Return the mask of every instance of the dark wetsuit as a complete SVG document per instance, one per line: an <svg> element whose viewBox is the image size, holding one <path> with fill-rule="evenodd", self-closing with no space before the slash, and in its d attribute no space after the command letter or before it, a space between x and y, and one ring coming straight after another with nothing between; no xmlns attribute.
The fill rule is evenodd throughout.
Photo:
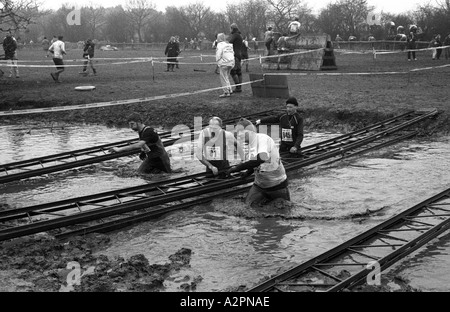
<svg viewBox="0 0 450 312"><path fill-rule="evenodd" d="M146 157L143 162L139 168L139 172L144 173L159 173L162 171L169 173L171 172L169 155L166 151L164 146L158 135L153 128L145 126L139 133L139 140L145 141L150 150L146 153Z"/></svg>
<svg viewBox="0 0 450 312"><path fill-rule="evenodd" d="M301 144L303 140L303 119L297 112L292 115L285 113L281 115L263 118L260 120L261 124L274 123L279 124L280 128L280 136L281 140L280 147L280 151L289 151L292 147L296 147L299 154L300 150Z"/></svg>

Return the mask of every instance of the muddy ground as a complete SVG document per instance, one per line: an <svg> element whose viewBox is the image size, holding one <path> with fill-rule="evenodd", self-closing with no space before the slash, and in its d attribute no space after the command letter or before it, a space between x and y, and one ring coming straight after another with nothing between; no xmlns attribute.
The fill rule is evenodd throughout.
<svg viewBox="0 0 450 312"><path fill-rule="evenodd" d="M336 54L337 71L308 72L309 76L295 76L299 71L289 71L295 75L288 77L289 93L299 99L299 110L305 118L305 128L318 130L334 128L345 131L364 126L408 110L425 109L437 109L442 112L431 131L450 133L448 95L449 67L409 72L414 69L449 65L449 60L432 60L428 52L419 52L415 62L406 62L406 54L380 55L375 61L371 54ZM55 84L49 75L53 68L23 68L19 79L4 77L0 79L0 110L11 110L103 102L181 93L219 87L219 76L214 73L215 65L183 64L173 72L165 72L165 64L135 63L120 65L107 65L107 61L97 60L98 76L79 76L80 67L70 67L61 75L63 83ZM0 117L0 123L20 123L27 124L39 122L48 125L63 123L80 123L103 124L114 126L127 126L126 118L131 111L137 111L146 117L148 125L166 128L181 124L192 126L196 117L218 116L224 119L271 109L284 109L284 99L253 97L251 85L244 85L243 92L224 99L219 98L220 90L135 104L40 114ZM159 51L97 51L96 58L108 58L162 56ZM20 59L36 61L28 64L41 64L52 65L51 61L32 51L20 51ZM263 73L258 60L250 61L248 74L244 69L243 82L249 81L249 74ZM357 73L367 73L396 72L401 74L351 76L321 76L316 74ZM69 60L80 58L80 51L73 50L68 52L66 64L73 65L80 64ZM76 91L74 87L92 85L97 88L93 91ZM199 59L186 58L179 61L199 63ZM195 53L186 51L183 55L187 58ZM213 58L203 57L203 62L212 62ZM203 55L212 55L212 51L203 51ZM282 71L263 71L268 74Z"/></svg>
<svg viewBox="0 0 450 312"><path fill-rule="evenodd" d="M191 249L182 248L168 258L166 264L150 264L143 254L138 254L126 259L120 257L112 259L101 254L101 250L111 244L108 235L100 234L93 234L83 237L75 237L65 240L57 240L45 233L35 235L2 243L0 247L0 292L159 292L164 291L164 281L171 280L171 275L183 268L190 266ZM383 275L380 286L359 286L352 290L356 292L414 292L419 291L409 286L407 281L398 276L387 273ZM202 276L185 276L184 281L180 281L179 292L191 292L196 290L196 284L202 281ZM221 290L225 292L244 292L254 285L241 285L237 287ZM306 292L315 291L311 287L297 290ZM311 277L311 282L317 282L317 278ZM343 271L339 276L343 276L347 273Z"/></svg>
<svg viewBox="0 0 450 312"><path fill-rule="evenodd" d="M163 282L175 271L185 266L189 266L191 250L182 249L167 259L167 263L162 265L150 264L143 255L136 255L128 259L109 259L105 256L93 256L95 252L109 245L109 236L100 234L73 238L66 241L58 241L45 234L0 244L0 291L41 291L109 292L116 291L139 292L147 291L155 292L164 290ZM398 74L351 76L319 76L315 71L306 76L289 76L289 93L298 98L300 103L299 111L305 117L305 130L334 130L348 132L410 110L437 109L441 112L438 117L421 125L422 136L431 138L450 133L448 90L450 79L450 67ZM214 72L214 65L183 64L174 72L166 72L164 64L134 63L123 65L107 65L100 61L96 64L99 75L83 77L77 74L81 69L70 67L61 75L63 83L55 84L50 77L51 68L21 68L21 78L0 78L0 110L13 110L101 102L194 91L219 86L219 77ZM126 116L132 111L137 111L147 118L147 125L168 128L181 124L192 126L195 117L219 116L224 118L284 107L284 99L254 97L248 84L240 94L233 94L231 98L219 99L220 91L215 91L137 104L39 114L0 117L0 124L44 125L79 124L102 124L110 126L127 126ZM404 72L414 69L449 64L446 60L432 60L428 52L419 52L417 62L407 62L405 54L378 56L375 61L370 54L350 54L336 55L338 70L331 73ZM365 286L354 291L417 291L399 277L383 273L382 286ZM128 57L161 56L161 51L98 52L95 57ZM21 51L18 59L51 62L35 51ZM180 286L180 291L194 291L196 283L202 279L198 277L187 277L186 282ZM249 68L251 73L263 73L257 61L251 61ZM73 89L82 85L95 85L95 91L81 92ZM80 58L80 50L69 51L67 60ZM223 291L246 291L247 284L234 289L227 289ZM249 80L249 73L244 72L244 82ZM213 59L203 58L209 63ZM203 54L213 54L209 51Z"/></svg>

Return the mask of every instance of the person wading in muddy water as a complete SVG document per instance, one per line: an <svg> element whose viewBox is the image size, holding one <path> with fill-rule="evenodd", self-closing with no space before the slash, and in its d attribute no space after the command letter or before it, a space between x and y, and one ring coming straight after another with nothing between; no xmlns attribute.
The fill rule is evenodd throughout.
<svg viewBox="0 0 450 312"><path fill-rule="evenodd" d="M227 176L230 177L231 173L247 170L240 175L243 179L254 173L255 173L254 183L246 196L245 203L251 207L255 205L263 205L275 199L280 198L286 200L290 200L290 195L288 187L288 181L285 169L281 161L279 150L271 137L262 133L258 133L255 127L249 120L242 118L236 125L237 140L239 145L248 144L248 152L249 150L248 160L227 170Z"/></svg>
<svg viewBox="0 0 450 312"><path fill-rule="evenodd" d="M299 155L300 151L301 144L304 136L303 131L303 119L297 111L298 105L299 105L297 99L294 97L289 97L286 101L286 112L275 116L266 117L255 121L256 125L265 124L280 124L280 136L281 140L280 147L280 151L288 151L292 154Z"/></svg>
<svg viewBox="0 0 450 312"><path fill-rule="evenodd" d="M201 163L206 166L206 172L212 173L216 176L223 178L225 177L225 172L218 172L223 169L228 169L230 165L229 160L229 156L234 153L235 147L241 160L244 160L245 155L242 147L238 145L233 133L222 129L222 120L218 117L212 117L209 121L209 126L202 130L199 135L196 152L196 156Z"/></svg>
<svg viewBox="0 0 450 312"><path fill-rule="evenodd" d="M143 162L140 166L138 170L139 173L149 174L150 173L154 174L163 172L170 173L172 172L170 165L170 159L160 138L156 131L152 128L145 125L141 115L137 113L132 113L128 119L129 125L132 130L138 132L139 137L139 141L130 145L122 147L114 147L109 150L112 153L141 149L140 158Z"/></svg>

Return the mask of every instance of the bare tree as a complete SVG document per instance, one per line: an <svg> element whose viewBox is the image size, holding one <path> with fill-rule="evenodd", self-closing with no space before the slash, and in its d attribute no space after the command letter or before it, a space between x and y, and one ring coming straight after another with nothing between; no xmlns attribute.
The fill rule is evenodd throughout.
<svg viewBox="0 0 450 312"><path fill-rule="evenodd" d="M27 26L32 23L34 19L40 16L38 9L38 3L34 0L0 0L0 31L16 31L22 29L26 29Z"/></svg>
<svg viewBox="0 0 450 312"><path fill-rule="evenodd" d="M290 21L291 21L296 17L298 17L299 9L302 5L300 0L266 0L269 6L268 11L268 18L273 22L275 26L275 30L282 32L286 29Z"/></svg>
<svg viewBox="0 0 450 312"><path fill-rule="evenodd" d="M108 14L106 16L106 22L104 30L104 35L105 39L115 42L128 42L131 38L132 33L132 29L130 29L130 23L128 23L128 17L126 13L121 5L109 10Z"/></svg>
<svg viewBox="0 0 450 312"><path fill-rule="evenodd" d="M263 33L265 29L266 23L267 3L263 0L248 0L242 2L238 4L227 5L226 11L226 15L228 19L228 28L230 23L236 23L241 31L244 35L250 36L250 35L259 37L259 35Z"/></svg>
<svg viewBox="0 0 450 312"><path fill-rule="evenodd" d="M374 9L374 7L369 7L367 0L341 0L337 3L341 8L342 19L347 32L349 35L353 35L359 37L363 27L363 23L365 25L368 13Z"/></svg>
<svg viewBox="0 0 450 312"><path fill-rule="evenodd" d="M347 37L351 35L361 38L361 36L366 30L367 26L366 19L369 12L373 10L373 7L369 7L366 0L340 0L337 2L329 5L321 11L318 20L321 30L326 33L330 34L334 38L338 33L342 37Z"/></svg>
<svg viewBox="0 0 450 312"><path fill-rule="evenodd" d="M205 33L207 26L214 17L214 16L210 8L206 6L202 3L198 2L196 3L187 5L180 8L181 16L183 21L189 28L192 36L197 37L201 32Z"/></svg>
<svg viewBox="0 0 450 312"><path fill-rule="evenodd" d="M143 39L143 31L148 22L150 18L156 11L156 7L151 1L145 0L128 0L126 4L126 10L132 24L134 28L134 30L138 35L139 42L143 42L142 37Z"/></svg>
<svg viewBox="0 0 450 312"><path fill-rule="evenodd" d="M106 22L105 9L102 7L97 7L97 8L93 5L92 4L88 7L82 8L83 12L83 16L85 23L86 23L90 33L90 37L93 39L97 38L100 28L104 26Z"/></svg>

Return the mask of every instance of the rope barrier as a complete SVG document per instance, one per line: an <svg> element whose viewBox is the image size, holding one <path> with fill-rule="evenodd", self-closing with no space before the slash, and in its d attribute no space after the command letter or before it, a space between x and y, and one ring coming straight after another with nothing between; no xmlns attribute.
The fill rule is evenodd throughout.
<svg viewBox="0 0 450 312"><path fill-rule="evenodd" d="M450 46L443 46L441 47L426 48L418 49L408 49L400 51L376 51L376 50L372 53L381 55L386 54L393 54L402 53L413 52L428 51L432 51L438 49L443 49L450 48Z"/></svg>
<svg viewBox="0 0 450 312"><path fill-rule="evenodd" d="M186 96L199 94L217 90L223 90L223 87L216 87L212 88L194 91L180 93L163 95L157 96L134 99L120 100L103 102L84 104L65 106L51 107L31 109L22 110L18 110L0 111L0 116L7 116L18 115L31 114L51 112L66 111L83 109L104 107L147 102L172 98L176 98ZM253 81L241 83L234 86L240 86L250 84L256 82L260 82L265 80L263 79L259 79Z"/></svg>

